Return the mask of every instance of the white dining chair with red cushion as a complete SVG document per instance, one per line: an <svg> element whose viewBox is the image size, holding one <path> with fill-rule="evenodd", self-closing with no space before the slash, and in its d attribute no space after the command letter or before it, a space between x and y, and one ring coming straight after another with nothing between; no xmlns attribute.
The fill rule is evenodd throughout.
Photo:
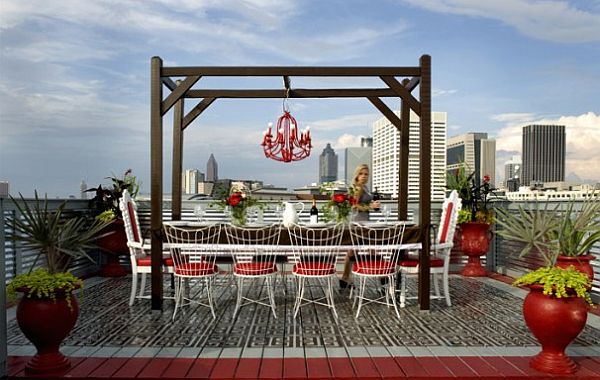
<svg viewBox="0 0 600 380"><path fill-rule="evenodd" d="M344 228L342 224L331 225L320 227L310 227L294 224L288 228L292 251L288 259L292 265L292 273L296 280L296 294L294 308L294 318L296 318L302 306L313 304L321 305L330 308L335 318L338 317L335 307L333 292L333 282L337 281L336 266L339 255L339 250L342 240ZM312 289L306 289L312 285Z"/></svg>
<svg viewBox="0 0 600 380"><path fill-rule="evenodd" d="M208 307L214 319L216 318L213 291L215 279L220 272L215 260L220 254L218 244L221 226L217 224L201 226L179 226L175 224L164 223L164 231L173 262L175 282L175 304L173 319L175 319L178 309L184 306L197 305Z"/></svg>
<svg viewBox="0 0 600 380"><path fill-rule="evenodd" d="M149 299L151 295L145 294L146 278L146 274L151 273L151 258L150 254L151 250L150 242L143 239L138 217L137 212L137 205L127 190L124 190L122 197L119 202L119 207L122 213L129 251L132 274L132 281L129 305L133 306L135 299ZM163 273L173 273L173 262L167 250L163 255L162 260L162 265ZM173 299L173 296L164 296L165 299ZM138 279L141 280L138 291Z"/></svg>
<svg viewBox="0 0 600 380"><path fill-rule="evenodd" d="M461 200L458 196L458 193L454 190L449 195L444 202L438 231L435 242L431 245L430 272L433 277L434 289L435 293L430 299L445 299L447 306L451 306L451 301L449 287L449 274L450 258L457 221L459 212L462 206ZM399 262L401 276L400 303L401 308L405 307L406 299L416 299L416 296L407 297L406 292L406 282L409 275L415 276L419 271L419 259L416 255L415 257L407 257ZM442 278L443 288L443 295L440 294L439 283L440 276Z"/></svg>
<svg viewBox="0 0 600 380"><path fill-rule="evenodd" d="M233 316L235 317L242 306L257 304L270 307L275 318L277 318L274 288L278 271L276 260L276 250L279 243L280 229L279 225L273 224L268 226L254 227L244 227L232 225L227 225L223 227L228 240L233 258L233 275L237 280L237 291L236 304ZM264 292L260 291L266 287L266 297L262 296Z"/></svg>
<svg viewBox="0 0 600 380"><path fill-rule="evenodd" d="M395 291L395 281L397 273L398 261L401 255L401 247L406 223L364 225L359 223L351 223L349 227L352 241L353 253L355 260L352 270L352 274L357 284L357 292L354 298L354 305L359 302L355 318L359 317L362 306L373 303L393 307L399 319L400 317L396 302ZM382 283L385 284L382 292Z"/></svg>

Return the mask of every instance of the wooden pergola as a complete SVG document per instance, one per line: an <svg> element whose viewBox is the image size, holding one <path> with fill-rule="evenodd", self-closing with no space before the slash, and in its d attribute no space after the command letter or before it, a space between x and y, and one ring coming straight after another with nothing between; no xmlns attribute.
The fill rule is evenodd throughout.
<svg viewBox="0 0 600 380"><path fill-rule="evenodd" d="M163 116L174 107L172 174L172 220L181 220L181 183L184 131L193 121L217 99L230 98L242 99L273 98L366 98L398 129L400 135L398 216L399 220L406 220L408 212L408 165L410 109L420 117L420 179L419 226L421 230L420 240L423 248L420 254L418 299L421 310L430 310L430 243L429 239L431 200L431 56L422 55L417 67L171 67L164 67L161 57L152 57L151 62L151 250L152 259L151 278L152 310L162 310L163 284L161 262L163 247L162 231L163 185ZM282 89L199 89L191 88L203 77L282 77ZM383 86L376 88L329 88L323 89L291 88L291 77L372 77L381 79ZM382 100L383 96L400 98L401 114L400 119ZM186 113L184 107L185 98L202 100ZM411 94L418 86L419 90L418 100ZM164 98L163 88L170 93Z"/></svg>

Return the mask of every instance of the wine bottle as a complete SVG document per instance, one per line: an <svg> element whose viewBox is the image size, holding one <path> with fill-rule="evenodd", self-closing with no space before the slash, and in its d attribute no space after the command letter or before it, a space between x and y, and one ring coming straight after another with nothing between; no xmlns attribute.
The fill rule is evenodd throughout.
<svg viewBox="0 0 600 380"><path fill-rule="evenodd" d="M380 194L378 192L376 186L375 189L373 193L372 194L372 200L375 201L379 201L380 199ZM373 209L375 210L373 211L380 211L380 208L378 207Z"/></svg>
<svg viewBox="0 0 600 380"><path fill-rule="evenodd" d="M318 222L318 210L316 206L316 200L313 196L312 202L312 206L310 210L310 224L317 224Z"/></svg>

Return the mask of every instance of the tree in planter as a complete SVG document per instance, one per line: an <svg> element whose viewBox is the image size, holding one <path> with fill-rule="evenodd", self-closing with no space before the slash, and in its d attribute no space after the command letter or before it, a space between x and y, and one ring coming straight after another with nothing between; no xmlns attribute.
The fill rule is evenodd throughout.
<svg viewBox="0 0 600 380"><path fill-rule="evenodd" d="M72 291L82 286L82 281L67 271L73 259L85 257L93 261L86 251L97 248L94 243L100 232L109 222L97 220L91 221L85 216L69 217L64 216L66 200L55 210L49 210L46 197L42 202L35 191L35 201L31 207L21 196L21 203L11 197L21 216L9 219L8 224L9 230L8 239L21 244L24 249L36 252L36 257L29 271L18 275L8 283L7 292L9 299L16 299L17 291L24 294L17 308L17 321L24 334L37 347L37 354L25 365L29 372L40 373L64 369L70 367L70 362L59 350L60 344L75 324L78 316L78 304ZM45 267L32 271L39 264Z"/></svg>
<svg viewBox="0 0 600 380"><path fill-rule="evenodd" d="M522 257L534 251L539 253L545 262L545 266L524 275L515 281L513 285L529 287L530 292L525 299L523 308L524 316L527 325L542 346L542 351L531 359L530 366L538 370L555 374L571 374L577 370L577 366L564 352L565 348L577 337L584 328L587 318L587 303L592 304L589 292L591 288L593 271L584 269L580 270L567 264L560 264L560 257L575 258L583 261L591 256L587 254L592 245L600 241L600 193L587 194L587 198L579 211L575 210L575 201L569 201L564 208L559 202L553 207L547 202L542 208L538 203L534 209L525 210L521 205L516 215L501 209L497 210L497 223L502 228L498 233L503 237L523 243L525 248L518 254Z"/></svg>

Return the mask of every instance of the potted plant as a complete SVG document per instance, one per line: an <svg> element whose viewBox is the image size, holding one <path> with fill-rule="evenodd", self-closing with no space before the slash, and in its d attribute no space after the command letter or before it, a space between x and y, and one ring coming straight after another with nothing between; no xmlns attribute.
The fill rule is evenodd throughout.
<svg viewBox="0 0 600 380"><path fill-rule="evenodd" d="M75 324L78 316L78 306L76 298L72 293L75 289L82 287L82 281L68 271L72 260L79 257L85 257L93 261L86 251L95 248L94 241L108 222L97 220L92 222L85 216L68 217L64 215L66 200L55 210L49 210L47 199L41 202L36 191L34 203L30 207L21 194L21 204L11 197L21 215L8 221L9 239L20 243L22 248L36 252L36 256L29 271L15 276L7 286L7 296L13 300L17 298L17 293L24 293L17 307L17 322L25 336L33 343L37 350L36 355L27 363L26 368L29 372L39 373L67 369L71 363L59 350L60 344ZM32 271L43 259L45 267Z"/></svg>
<svg viewBox="0 0 600 380"><path fill-rule="evenodd" d="M122 196L123 191L127 190L134 199L139 190L139 184L136 177L132 173L132 169L127 169L121 177L114 175L111 177L105 177L112 182L109 186L104 187L100 185L96 188L85 190L88 192L94 192L95 196L90 200L90 205L94 210L98 219L111 222L101 234L104 236L98 240L98 244L107 257L107 262L102 266L100 274L107 277L117 277L126 275L126 271L120 264L119 259L119 255L128 254L127 239L121 212L119 208L119 201Z"/></svg>
<svg viewBox="0 0 600 380"><path fill-rule="evenodd" d="M257 207L262 209L262 205L258 201L258 200L246 194L246 190L244 186L237 188L232 187L230 192L224 191L219 196L220 199L213 204L222 210L231 217L232 223L239 226L244 226L247 221L247 212L250 207ZM210 207L214 206L211 203Z"/></svg>
<svg viewBox="0 0 600 380"><path fill-rule="evenodd" d="M589 196L579 211L575 210L575 201L569 201L566 205L559 203L552 207L548 201L542 208L538 203L534 208L526 210L520 205L516 215L502 209L497 209L498 225L503 228L497 232L503 237L523 243L524 247L520 253L521 257L536 251L544 259L545 266L526 274L515 281L513 285L529 287L530 291L525 299L523 308L524 316L527 325L542 346L542 351L531 359L530 366L541 371L557 374L569 374L577 371L577 366L564 352L565 348L577 337L584 327L587 319L587 303L591 304L590 290L593 278L587 270L582 271L574 266L559 262L561 256L573 259L589 258L588 252L591 246L600 241L600 222L597 217L600 213L600 198L597 193Z"/></svg>
<svg viewBox="0 0 600 380"><path fill-rule="evenodd" d="M325 195L330 199L321 207L322 217L325 222L334 221L337 223L347 223L352 210L352 206L356 205L358 201L353 193L353 189L351 188L346 192L335 191L337 186L335 182L327 182L322 184L319 190L321 194Z"/></svg>
<svg viewBox="0 0 600 380"><path fill-rule="evenodd" d="M489 205L490 195L495 189L491 187L489 175L485 175L481 184L476 183L474 171L468 176L464 165L447 175L447 188L451 190L456 190L461 198L462 207L459 212L457 222L460 231L459 238L462 252L468 256L468 262L460 274L473 277L482 276L486 276L486 271L481 265L480 256L485 255L489 249L489 242L491 238L490 225L495 222L494 211L488 207Z"/></svg>

